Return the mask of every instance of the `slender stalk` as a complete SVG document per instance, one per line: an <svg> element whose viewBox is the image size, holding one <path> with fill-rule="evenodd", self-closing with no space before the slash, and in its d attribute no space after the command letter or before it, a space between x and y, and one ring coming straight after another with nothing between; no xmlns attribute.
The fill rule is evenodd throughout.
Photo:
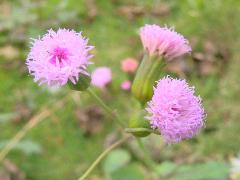
<svg viewBox="0 0 240 180"><path fill-rule="evenodd" d="M119 126L120 124L123 128L125 125L121 120L117 114L107 105L105 103L93 90L90 89L92 88L88 88L86 91L90 94L89 95L93 97L106 112L110 115L112 119L117 121L119 124Z"/></svg>
<svg viewBox="0 0 240 180"><path fill-rule="evenodd" d="M121 139L115 143L113 144L109 147L101 154L99 156L92 164L87 170L78 180L82 180L86 179L93 170L101 161L105 156L115 148L123 143L131 137L132 136L128 136L124 137L123 139Z"/></svg>
<svg viewBox="0 0 240 180"><path fill-rule="evenodd" d="M142 150L144 157L145 162L147 166L148 166L153 170L155 171L155 166L156 168L155 163L152 159L149 154L146 150L143 143L142 142L140 138L136 138L137 142L139 146Z"/></svg>
<svg viewBox="0 0 240 180"><path fill-rule="evenodd" d="M25 135L29 130L35 126L42 120L51 114L50 113L50 112L46 110L40 113L32 118L32 120L28 121L28 123L16 134L4 148L0 153L0 162L3 161L6 156L11 150L11 149L15 147L15 146Z"/></svg>

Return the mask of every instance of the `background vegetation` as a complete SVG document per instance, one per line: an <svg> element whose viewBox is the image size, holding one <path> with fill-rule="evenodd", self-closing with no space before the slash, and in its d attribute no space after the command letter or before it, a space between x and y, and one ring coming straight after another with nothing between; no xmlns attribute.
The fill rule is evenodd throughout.
<svg viewBox="0 0 240 180"><path fill-rule="evenodd" d="M139 108L137 103L128 93L120 91L120 83L128 77L120 71L120 61L127 57L134 57L140 60L142 55L142 46L137 32L140 27L147 23L172 26L190 40L193 51L192 56L169 64L166 69L168 73L177 76L187 78L191 85L195 85L197 93L201 95L207 114L206 128L197 138L171 146L166 146L160 137L152 135L144 139L147 149L156 163L157 172L151 172L146 164L137 145L132 141L117 149L110 154L93 173L89 179L137 180L146 179L196 180L215 179L240 179L240 158L238 154L240 150L240 98L239 94L240 74L240 1L236 0L180 0L81 0L0 0L0 135L0 148L4 147L9 140L36 114L42 111L49 111L51 115L44 119L37 126L30 130L22 141L8 154L7 159L1 164L0 179L10 177L20 179L77 179L97 156L112 142L119 138L121 131L95 103L93 99L86 94L75 93L66 87L59 89L39 87L28 74L25 63L26 56L29 50L29 40L45 33L47 29L72 28L81 32L90 39L89 43L95 46L92 69L98 66L107 65L113 69L113 81L110 87L105 91L96 90L113 109L117 108L125 122ZM47 106L47 110L42 107Z"/></svg>

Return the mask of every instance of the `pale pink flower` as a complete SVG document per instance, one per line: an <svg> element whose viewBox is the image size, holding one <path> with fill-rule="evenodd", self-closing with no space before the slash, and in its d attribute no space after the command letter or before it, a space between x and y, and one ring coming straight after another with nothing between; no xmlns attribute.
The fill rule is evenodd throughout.
<svg viewBox="0 0 240 180"><path fill-rule="evenodd" d="M132 58L128 58L124 59L121 63L121 68L123 72L129 73L133 73L135 72L137 68L139 63L138 62L136 59Z"/></svg>
<svg viewBox="0 0 240 180"><path fill-rule="evenodd" d="M80 74L87 74L86 68L89 63L89 59L92 57L88 52L94 47L88 45L88 39L84 38L81 33L82 32L78 33L73 30L61 29L54 31L50 29L44 36L37 39L33 39L32 46L28 55L26 62L30 74L34 77L34 81L39 82L39 86L40 85L45 83L50 86L57 85L64 86L69 80L73 83L76 84L79 78Z"/></svg>
<svg viewBox="0 0 240 180"><path fill-rule="evenodd" d="M162 56L165 58L169 60L170 60L191 52L191 47L189 46L189 42L180 34L174 31L173 28L161 27L157 25L153 24L155 25L146 25L140 29L140 34L141 40L145 50L151 55L149 56L156 55Z"/></svg>
<svg viewBox="0 0 240 180"><path fill-rule="evenodd" d="M132 81L126 80L122 82L121 85L122 90L129 91L131 88L131 82Z"/></svg>
<svg viewBox="0 0 240 180"><path fill-rule="evenodd" d="M106 67L99 67L95 69L92 73L91 77L92 79L91 84L97 87L102 88L106 87L110 82L111 84L112 78L112 72L110 68Z"/></svg>
<svg viewBox="0 0 240 180"><path fill-rule="evenodd" d="M201 103L201 98L194 95L194 88L188 85L185 80L181 80L175 79L168 77L166 77L158 81L157 85L154 89L154 94L151 101L148 104L147 110L150 115L148 118L151 124L152 128L158 129L168 143L175 143L179 142L184 139L189 139L196 135L203 126L204 128L204 119L205 117L204 110Z"/></svg>

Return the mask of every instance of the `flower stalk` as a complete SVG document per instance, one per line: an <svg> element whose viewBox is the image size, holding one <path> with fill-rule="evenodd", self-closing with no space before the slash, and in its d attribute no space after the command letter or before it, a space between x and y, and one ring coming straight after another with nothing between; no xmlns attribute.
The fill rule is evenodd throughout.
<svg viewBox="0 0 240 180"><path fill-rule="evenodd" d="M115 148L119 146L130 138L132 136L127 136L123 138L113 144L109 147L101 154L100 155L92 164L87 170L79 179L79 180L83 180L86 179L93 170L101 161L105 156Z"/></svg>
<svg viewBox="0 0 240 180"><path fill-rule="evenodd" d="M109 115L112 119L117 121L118 124L122 127L126 126L125 125L124 123L116 113L117 112L115 112L107 105L105 103L91 88L89 88L85 91L87 91L89 95L93 97L99 104Z"/></svg>

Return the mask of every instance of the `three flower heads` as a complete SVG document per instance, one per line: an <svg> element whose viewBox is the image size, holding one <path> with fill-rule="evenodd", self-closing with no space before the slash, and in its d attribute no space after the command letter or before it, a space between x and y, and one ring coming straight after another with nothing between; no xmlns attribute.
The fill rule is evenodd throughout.
<svg viewBox="0 0 240 180"><path fill-rule="evenodd" d="M140 37L145 51L145 55L137 71L132 88L132 94L143 104L147 104L146 110L149 114L146 118L152 129L157 129L168 143L176 143L184 139L193 138L204 125L204 111L201 104L201 99L194 95L194 88L190 87L185 80L174 79L168 76L162 79L158 80L159 72L161 71L160 66L164 60L171 60L190 52L191 50L187 40L181 35L175 32L173 29L163 28L157 25L146 25L140 29ZM40 84L46 84L49 86L56 85L63 86L68 83L73 89L80 90L85 90L89 86L91 79L90 75L87 71L87 66L91 64L90 60L92 56L90 53L94 46L88 45L88 39L84 37L81 32L79 33L72 30L60 29L56 31L50 30L44 35L37 39L33 39L31 48L26 61L30 74L34 77L34 81ZM99 78L102 83L101 73L97 73L98 81L94 82L99 84ZM158 84L154 87L156 80Z"/></svg>

